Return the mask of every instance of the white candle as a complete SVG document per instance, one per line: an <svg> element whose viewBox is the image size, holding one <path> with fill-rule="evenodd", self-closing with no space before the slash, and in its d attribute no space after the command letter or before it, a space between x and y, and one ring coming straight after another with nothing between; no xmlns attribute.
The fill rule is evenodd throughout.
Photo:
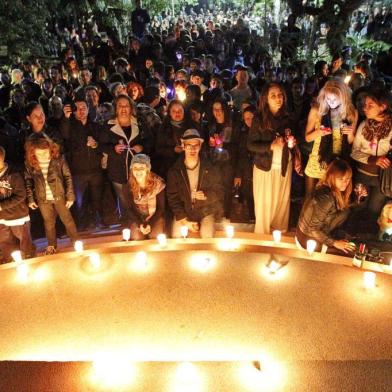
<svg viewBox="0 0 392 392"><path fill-rule="evenodd" d="M167 243L167 239L165 234L162 233L157 236L157 237L158 242L161 248L166 247Z"/></svg>
<svg viewBox="0 0 392 392"><path fill-rule="evenodd" d="M126 228L122 230L122 236L124 241L129 241L131 236L131 230L128 228Z"/></svg>
<svg viewBox="0 0 392 392"><path fill-rule="evenodd" d="M17 262L22 262L22 256L21 251L17 250L11 253L11 257L13 258L14 262L19 263Z"/></svg>
<svg viewBox="0 0 392 392"><path fill-rule="evenodd" d="M275 273L281 268L281 264L275 261L276 260L270 260L272 261L268 264L268 268L270 272L270 273L274 274Z"/></svg>
<svg viewBox="0 0 392 392"><path fill-rule="evenodd" d="M275 243L280 243L281 239L281 231L279 230L275 230L272 232L273 238Z"/></svg>
<svg viewBox="0 0 392 392"><path fill-rule="evenodd" d="M79 240L76 240L74 244L74 248L76 252L83 252L84 248L83 242Z"/></svg>
<svg viewBox="0 0 392 392"><path fill-rule="evenodd" d="M363 282L365 289L374 289L376 285L376 275L374 272L366 271L363 276Z"/></svg>
<svg viewBox="0 0 392 392"><path fill-rule="evenodd" d="M234 236L234 226L230 225L227 225L225 228L227 238L228 238L232 239Z"/></svg>
<svg viewBox="0 0 392 392"><path fill-rule="evenodd" d="M308 240L307 243L307 250L309 255L312 256L312 255L316 248L317 244L318 243L314 240Z"/></svg>
<svg viewBox="0 0 392 392"><path fill-rule="evenodd" d="M181 236L185 239L188 235L188 226L184 225L182 226L181 226L180 230Z"/></svg>
<svg viewBox="0 0 392 392"><path fill-rule="evenodd" d="M96 252L94 252L90 254L89 257L91 265L96 269L99 269L101 265L101 261L100 254Z"/></svg>
<svg viewBox="0 0 392 392"><path fill-rule="evenodd" d="M18 277L22 280L26 280L28 277L28 270L29 270L28 266L25 262L21 261L17 266L16 269Z"/></svg>

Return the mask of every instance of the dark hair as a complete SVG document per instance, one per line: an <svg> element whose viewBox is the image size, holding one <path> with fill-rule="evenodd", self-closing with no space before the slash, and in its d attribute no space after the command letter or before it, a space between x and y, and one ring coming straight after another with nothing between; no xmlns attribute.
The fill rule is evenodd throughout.
<svg viewBox="0 0 392 392"><path fill-rule="evenodd" d="M316 62L314 67L315 73L316 75L320 74L321 71L324 66L328 64L327 62L323 60L320 60Z"/></svg>
<svg viewBox="0 0 392 392"><path fill-rule="evenodd" d="M25 107L25 112L26 116L30 116L31 114L37 107L41 107L41 105L36 101L29 101Z"/></svg>
<svg viewBox="0 0 392 392"><path fill-rule="evenodd" d="M258 109L261 114L262 118L263 126L266 128L272 128L272 121L273 115L270 110L268 102L268 94L270 89L275 87L279 88L283 95L284 99L283 105L281 109L279 110L278 115L281 116L285 116L288 114L287 105L287 96L285 90L281 84L273 82L274 83L268 83L262 88L259 100Z"/></svg>
<svg viewBox="0 0 392 392"><path fill-rule="evenodd" d="M386 108L384 112L384 115L388 116L392 116L392 94L387 89L383 89L371 88L365 92L365 98L367 97L371 99L377 103L379 105L386 105Z"/></svg>

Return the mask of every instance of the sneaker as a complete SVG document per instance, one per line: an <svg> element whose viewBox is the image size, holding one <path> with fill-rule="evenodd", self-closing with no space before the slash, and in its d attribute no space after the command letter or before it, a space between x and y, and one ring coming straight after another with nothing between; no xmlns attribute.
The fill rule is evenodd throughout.
<svg viewBox="0 0 392 392"><path fill-rule="evenodd" d="M57 253L57 251L55 247L53 246L47 246L44 252L44 255L52 255Z"/></svg>

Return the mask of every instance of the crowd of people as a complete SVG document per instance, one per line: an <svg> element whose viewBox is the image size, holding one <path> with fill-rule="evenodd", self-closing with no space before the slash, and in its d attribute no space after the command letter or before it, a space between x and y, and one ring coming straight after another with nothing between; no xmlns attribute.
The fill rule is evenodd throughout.
<svg viewBox="0 0 392 392"><path fill-rule="evenodd" d="M152 238L163 232L176 237L181 237L182 227L203 238L214 236L216 222L233 219L233 204L242 205L240 221L255 223L255 233L268 234L276 229L286 232L290 230L290 210L294 199L299 200L302 210L295 225L298 244L305 247L307 239L315 239L320 250L324 246L346 252L354 250L347 231L341 230L353 215L356 223L364 221L367 231L377 232L377 220L389 197L387 190L380 185L391 167L392 101L385 64L391 63L392 50L373 56L367 52L347 62L347 52L334 54L331 63L320 60L310 70L305 61L296 61L297 28L291 15L279 44L283 66L274 65L273 57L262 48L259 37L241 17L235 21L211 18L200 24L197 13L179 17L172 23L150 18L139 4L132 17L133 34L126 53L103 41L98 32L84 48L76 30L61 59L49 65L32 60L13 65L9 73L2 71L0 93L0 243L3 263L8 261L17 241L25 257L34 257L35 249L31 237L31 223L42 219L47 241L46 254L57 253L56 216L60 218L71 241L77 241L79 232L87 227L103 227L116 223L131 228L132 240ZM153 34L146 32L150 23Z"/></svg>

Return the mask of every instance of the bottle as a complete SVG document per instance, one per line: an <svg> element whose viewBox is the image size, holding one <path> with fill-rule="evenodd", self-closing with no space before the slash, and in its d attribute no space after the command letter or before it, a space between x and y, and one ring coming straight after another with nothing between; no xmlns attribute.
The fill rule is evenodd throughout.
<svg viewBox="0 0 392 392"><path fill-rule="evenodd" d="M354 255L352 263L355 267L361 268L365 259L365 252L366 244L362 243L360 243L360 244Z"/></svg>

